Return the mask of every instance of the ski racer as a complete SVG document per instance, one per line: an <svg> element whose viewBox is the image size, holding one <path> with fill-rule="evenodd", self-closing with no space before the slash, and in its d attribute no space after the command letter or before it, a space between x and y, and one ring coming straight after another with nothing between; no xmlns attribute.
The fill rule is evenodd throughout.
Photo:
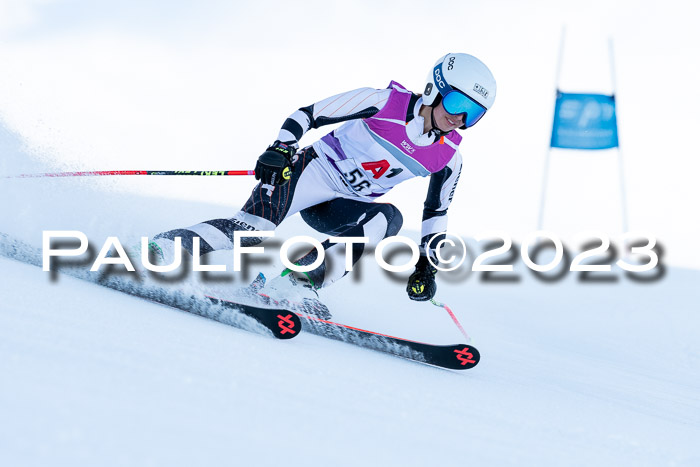
<svg viewBox="0 0 700 467"><path fill-rule="evenodd" d="M181 237L182 247L192 255L193 237L200 237L200 254L223 249L233 249L233 231L272 231L285 219L298 212L307 224L318 231L331 236L352 237L367 237L373 246L384 238L398 234L402 224L402 216L397 206L376 201L399 183L417 176L431 176L422 219L421 254L406 288L410 300L429 301L436 293L435 275L437 271L427 259L430 255L436 265L434 248L447 226L447 211L460 176L463 161L458 148L462 138L457 132L475 125L493 105L496 93L496 82L490 70L474 56L462 53L450 53L440 58L431 69L422 94L415 94L393 80L387 89L361 88L333 96L297 110L286 119L276 139L258 159L254 177L260 181L240 211L232 217L209 220L186 228L170 230L154 237L151 246L162 258L173 251L175 237ZM291 274L286 270L266 283L263 290L267 295L280 297L292 290L298 295L315 296L315 290L330 285L346 274L345 268L329 268L326 261L311 272ZM299 141L309 129L342 122L340 126L309 146L299 149ZM293 262L299 265L311 265L319 255L315 249ZM355 243L351 246L353 263L359 260L365 248L365 244ZM333 250L344 251L345 244L322 242L327 257ZM261 237L243 237L241 246L252 246L263 241Z"/></svg>

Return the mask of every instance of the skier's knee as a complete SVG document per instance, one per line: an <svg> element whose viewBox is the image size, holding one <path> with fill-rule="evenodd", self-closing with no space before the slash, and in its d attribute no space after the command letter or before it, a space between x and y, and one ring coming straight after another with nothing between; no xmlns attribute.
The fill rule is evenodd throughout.
<svg viewBox="0 0 700 467"><path fill-rule="evenodd" d="M387 230L386 237L393 236L398 234L402 226L403 222L403 217L401 213L398 208L391 204L387 204L384 210L384 214L387 219Z"/></svg>

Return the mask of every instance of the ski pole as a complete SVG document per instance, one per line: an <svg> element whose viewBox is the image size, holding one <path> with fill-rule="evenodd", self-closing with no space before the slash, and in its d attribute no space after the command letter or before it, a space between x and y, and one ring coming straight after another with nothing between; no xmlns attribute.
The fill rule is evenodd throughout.
<svg viewBox="0 0 700 467"><path fill-rule="evenodd" d="M206 171L165 171L143 170L109 170L107 171L88 171L66 172L43 173L29 174L23 174L12 176L6 176L2 178L33 178L56 177L72 177L95 176L133 175L178 175L201 176L227 176L250 175L254 175L254 170Z"/></svg>
<svg viewBox="0 0 700 467"><path fill-rule="evenodd" d="M434 299L431 299L430 302L434 305L445 309L457 327L465 338L467 343L471 343L471 338L466 332L454 313L452 311L447 305L438 301Z"/></svg>

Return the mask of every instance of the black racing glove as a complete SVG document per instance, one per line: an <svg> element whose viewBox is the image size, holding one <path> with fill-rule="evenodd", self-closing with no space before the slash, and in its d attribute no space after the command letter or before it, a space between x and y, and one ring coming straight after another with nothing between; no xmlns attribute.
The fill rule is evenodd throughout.
<svg viewBox="0 0 700 467"><path fill-rule="evenodd" d="M410 299L417 301L427 301L433 298L436 292L437 286L435 280L435 276L437 272L436 268L430 264L427 256L422 255L417 263L414 271L409 278L406 290Z"/></svg>
<svg viewBox="0 0 700 467"><path fill-rule="evenodd" d="M262 184L277 185L283 185L288 182L291 177L292 169L292 158L296 152L296 148L281 142L277 140L259 157L255 169L255 180L261 180Z"/></svg>

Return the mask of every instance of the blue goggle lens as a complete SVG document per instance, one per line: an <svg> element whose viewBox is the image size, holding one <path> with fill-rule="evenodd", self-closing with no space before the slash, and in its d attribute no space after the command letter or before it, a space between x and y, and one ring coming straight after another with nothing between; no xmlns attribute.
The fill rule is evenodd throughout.
<svg viewBox="0 0 700 467"><path fill-rule="evenodd" d="M486 112L487 109L462 92L455 90L450 90L442 99L442 103L445 110L452 115L456 115L465 114L465 126L470 127L477 123Z"/></svg>

